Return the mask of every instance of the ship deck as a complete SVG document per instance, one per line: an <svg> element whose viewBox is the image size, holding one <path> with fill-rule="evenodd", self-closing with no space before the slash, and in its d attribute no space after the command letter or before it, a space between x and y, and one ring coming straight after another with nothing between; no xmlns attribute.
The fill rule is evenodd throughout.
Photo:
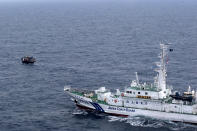
<svg viewBox="0 0 197 131"><path fill-rule="evenodd" d="M96 95L94 91L84 90L77 89L73 89L69 91L72 93L80 96L81 96L89 98L93 101L99 103L107 105L109 105L106 101L98 100L98 98L97 93ZM164 99L150 99L153 101L158 101L170 104L173 104L173 98L169 97L168 97ZM131 98L136 99L142 99L144 98L139 98L133 97L123 96L124 98L133 99ZM121 96L114 95L113 97L115 98L119 98ZM195 104L195 102L192 102L189 104L186 105L191 105L191 106ZM148 99L143 99L146 100ZM185 105L184 103L183 105Z"/></svg>

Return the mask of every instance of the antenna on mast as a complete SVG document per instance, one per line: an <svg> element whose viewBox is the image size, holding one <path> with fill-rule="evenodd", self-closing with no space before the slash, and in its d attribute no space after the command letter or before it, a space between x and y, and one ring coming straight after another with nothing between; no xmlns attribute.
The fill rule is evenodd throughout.
<svg viewBox="0 0 197 131"><path fill-rule="evenodd" d="M139 73L135 72L136 76L136 81L137 85L139 85L139 81L138 74Z"/></svg>
<svg viewBox="0 0 197 131"><path fill-rule="evenodd" d="M167 55L167 50L168 46L162 43L160 43L160 46L161 52L159 56L160 60L157 64L156 62L158 69L155 71L158 72L156 79L156 81L155 81L157 85L158 89L160 89L164 91L166 90L166 75L167 77L166 73L166 69L167 71L166 66L166 58L165 58Z"/></svg>

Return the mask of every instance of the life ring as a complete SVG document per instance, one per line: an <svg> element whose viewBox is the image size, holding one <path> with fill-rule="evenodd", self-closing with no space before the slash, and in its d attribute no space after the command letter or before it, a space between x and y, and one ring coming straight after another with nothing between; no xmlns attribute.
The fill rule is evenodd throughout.
<svg viewBox="0 0 197 131"><path fill-rule="evenodd" d="M122 98L124 95L124 93L121 93Z"/></svg>

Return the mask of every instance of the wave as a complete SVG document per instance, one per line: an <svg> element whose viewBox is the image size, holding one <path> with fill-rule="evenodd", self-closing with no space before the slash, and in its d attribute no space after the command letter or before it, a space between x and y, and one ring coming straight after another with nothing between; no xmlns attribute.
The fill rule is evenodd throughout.
<svg viewBox="0 0 197 131"><path fill-rule="evenodd" d="M74 115L87 115L88 113L86 111L76 108L75 108L72 113Z"/></svg>
<svg viewBox="0 0 197 131"><path fill-rule="evenodd" d="M142 117L140 116L124 118L120 117L112 116L108 116L108 121L111 122L115 122L119 121L120 122L127 123L132 126L138 127L142 127L157 128L168 128L169 130L178 131L187 129L188 130L195 130L197 127L197 126L183 123L182 122L178 122L166 121L154 119Z"/></svg>

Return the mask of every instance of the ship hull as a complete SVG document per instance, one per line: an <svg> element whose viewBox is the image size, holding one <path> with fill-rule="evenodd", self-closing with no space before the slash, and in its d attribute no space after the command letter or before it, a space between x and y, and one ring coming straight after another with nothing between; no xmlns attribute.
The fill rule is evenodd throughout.
<svg viewBox="0 0 197 131"><path fill-rule="evenodd" d="M168 121L182 122L186 123L197 124L197 115L187 114L176 113L168 112L163 112L150 110L134 108L126 107L121 107L109 105L93 102L92 100L85 97L80 96L76 95L70 93L70 94L74 99L75 102L78 107L85 109L96 111L102 113L109 114L109 115L126 117L131 116L142 116L155 119L167 120Z"/></svg>

